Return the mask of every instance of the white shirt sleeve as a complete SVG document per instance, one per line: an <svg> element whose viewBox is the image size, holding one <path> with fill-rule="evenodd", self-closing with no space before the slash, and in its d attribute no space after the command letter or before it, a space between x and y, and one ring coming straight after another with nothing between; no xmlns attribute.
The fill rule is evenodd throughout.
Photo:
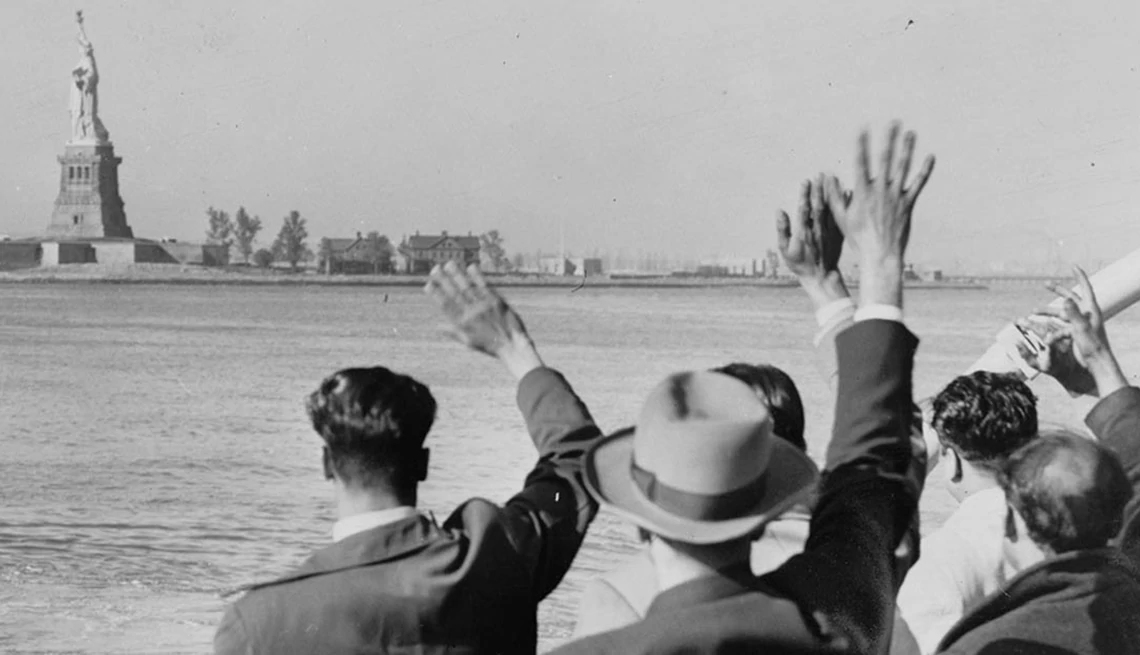
<svg viewBox="0 0 1140 655"><path fill-rule="evenodd" d="M824 338L833 337L836 327L853 319L856 308L854 303L849 297L836 300L816 310L815 315L818 328L813 340L814 345L818 348Z"/></svg>
<svg viewBox="0 0 1140 655"><path fill-rule="evenodd" d="M854 321L859 321L876 319L900 322L903 322L903 313L901 308L892 305L882 304L868 304L856 310L854 317Z"/></svg>
<svg viewBox="0 0 1140 655"><path fill-rule="evenodd" d="M844 297L833 301L815 311L815 316L818 327L822 328L835 321L836 319L849 313L853 313L855 309L855 303L848 297Z"/></svg>

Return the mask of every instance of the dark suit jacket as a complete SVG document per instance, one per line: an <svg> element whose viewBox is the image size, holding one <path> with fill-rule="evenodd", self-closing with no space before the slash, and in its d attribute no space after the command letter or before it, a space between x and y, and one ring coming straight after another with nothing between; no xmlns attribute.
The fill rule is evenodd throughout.
<svg viewBox="0 0 1140 655"><path fill-rule="evenodd" d="M1135 655L1140 647L1140 572L1116 547L1069 552L1024 570L953 626L943 639L938 652L958 655L1024 653L1065 653L1071 655Z"/></svg>
<svg viewBox="0 0 1140 655"><path fill-rule="evenodd" d="M1107 396L1097 403L1086 418L1086 423L1099 440L1117 454L1129 478L1135 495L1125 509L1124 526L1119 539L1119 547L1140 567L1140 388L1126 387Z"/></svg>
<svg viewBox="0 0 1140 655"><path fill-rule="evenodd" d="M535 653L536 643L536 605L562 581L598 508L582 486L582 455L600 434L588 412L561 375L551 369L537 369L521 380L517 400L540 456L528 477L523 490L501 507L479 498L465 502L440 526L421 515L353 535L318 551L296 571L278 580L257 585L228 609L215 638L215 653L281 655L294 654L435 653Z"/></svg>
<svg viewBox="0 0 1140 655"><path fill-rule="evenodd" d="M1100 400L1085 420L1099 440L1118 454L1132 484L1135 495L1126 509L1124 528L1115 547L1066 553L1025 570L951 628L940 644L939 651L957 655L999 653L1064 653L1086 655L1131 655L1140 651L1140 574L1138 570L1140 547L1138 517L1140 513L1140 389L1130 387L1119 390Z"/></svg>
<svg viewBox="0 0 1140 655"><path fill-rule="evenodd" d="M834 431L805 550L771 573L741 584L739 590L719 585L717 593L710 593L699 580L661 594L666 600L678 593L679 602L655 603L640 623L568 644L557 653L884 653L892 628L894 598L903 572L896 568L894 554L915 513L920 490L908 471L911 460L911 374L917 339L899 322L872 320L857 323L838 336L839 388Z"/></svg>

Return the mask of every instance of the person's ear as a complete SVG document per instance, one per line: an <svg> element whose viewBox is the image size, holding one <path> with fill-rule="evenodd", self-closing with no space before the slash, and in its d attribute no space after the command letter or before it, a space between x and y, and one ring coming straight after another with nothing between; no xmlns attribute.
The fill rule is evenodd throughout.
<svg viewBox="0 0 1140 655"><path fill-rule="evenodd" d="M322 449L322 460L323 472L326 480L333 480L335 476L333 467L331 454L327 446L323 446Z"/></svg>

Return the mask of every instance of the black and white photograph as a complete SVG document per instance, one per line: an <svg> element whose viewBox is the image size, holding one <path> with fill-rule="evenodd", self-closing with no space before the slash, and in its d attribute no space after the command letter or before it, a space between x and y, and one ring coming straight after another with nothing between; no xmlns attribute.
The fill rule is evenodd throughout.
<svg viewBox="0 0 1140 655"><path fill-rule="evenodd" d="M1140 652L1140 212L1140 5L1133 0L1041 2L566 0L3 0L0 12L0 462L0 653L34 655L527 655L776 653L874 655L1135 655Z"/></svg>

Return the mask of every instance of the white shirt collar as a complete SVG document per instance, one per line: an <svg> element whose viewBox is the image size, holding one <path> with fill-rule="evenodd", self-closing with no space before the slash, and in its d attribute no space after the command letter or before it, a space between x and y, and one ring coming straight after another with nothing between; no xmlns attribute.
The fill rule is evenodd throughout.
<svg viewBox="0 0 1140 655"><path fill-rule="evenodd" d="M400 506L392 508L356 514L339 520L333 525L332 534L334 542L338 542L358 533L406 519L417 515L416 508L408 506Z"/></svg>

